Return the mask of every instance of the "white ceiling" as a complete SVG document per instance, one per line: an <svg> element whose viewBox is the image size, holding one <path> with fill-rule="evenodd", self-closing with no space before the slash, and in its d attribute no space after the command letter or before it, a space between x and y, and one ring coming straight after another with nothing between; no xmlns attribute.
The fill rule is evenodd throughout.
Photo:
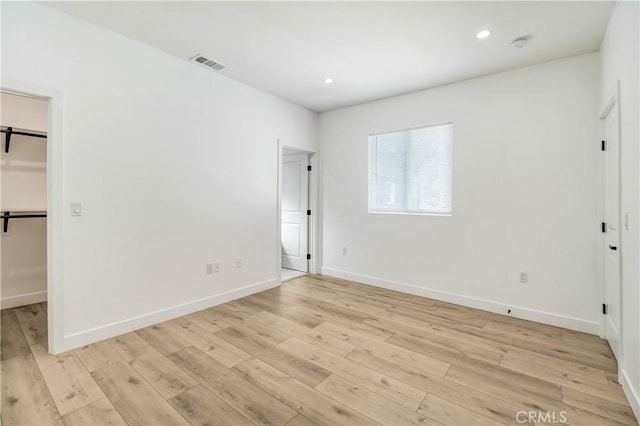
<svg viewBox="0 0 640 426"><path fill-rule="evenodd" d="M224 2L126 2L46 2L49 6L94 23L182 58L188 58L200 53L226 66L222 74L316 111L322 111L444 84L514 68L599 50L613 6L613 2L518 2ZM511 40L523 34L533 37L524 49L510 47ZM492 29L492 36L483 40L476 39L475 34L484 28ZM325 77L333 77L333 85L322 83Z"/></svg>

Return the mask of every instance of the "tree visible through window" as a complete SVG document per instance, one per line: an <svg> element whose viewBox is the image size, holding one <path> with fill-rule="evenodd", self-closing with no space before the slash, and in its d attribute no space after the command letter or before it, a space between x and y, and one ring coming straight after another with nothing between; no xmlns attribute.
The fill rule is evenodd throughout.
<svg viewBox="0 0 640 426"><path fill-rule="evenodd" d="M369 212L452 215L452 123L369 136Z"/></svg>

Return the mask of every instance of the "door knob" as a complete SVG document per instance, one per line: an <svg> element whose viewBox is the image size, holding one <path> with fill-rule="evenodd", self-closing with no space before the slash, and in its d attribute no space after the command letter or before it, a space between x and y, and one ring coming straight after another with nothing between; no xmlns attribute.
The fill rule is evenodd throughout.
<svg viewBox="0 0 640 426"><path fill-rule="evenodd" d="M609 245L609 249L611 250L615 250L613 251L617 250L617 247L615 246Z"/></svg>

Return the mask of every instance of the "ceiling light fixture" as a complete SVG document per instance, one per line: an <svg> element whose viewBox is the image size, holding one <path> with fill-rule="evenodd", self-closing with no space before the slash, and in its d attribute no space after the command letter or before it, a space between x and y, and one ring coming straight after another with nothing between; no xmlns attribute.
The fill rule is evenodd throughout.
<svg viewBox="0 0 640 426"><path fill-rule="evenodd" d="M333 79L331 78L326 78L323 80L325 84L331 84L333 83Z"/></svg>
<svg viewBox="0 0 640 426"><path fill-rule="evenodd" d="M482 30L478 32L476 36L479 39L483 39L487 37L491 34L491 31L489 30Z"/></svg>

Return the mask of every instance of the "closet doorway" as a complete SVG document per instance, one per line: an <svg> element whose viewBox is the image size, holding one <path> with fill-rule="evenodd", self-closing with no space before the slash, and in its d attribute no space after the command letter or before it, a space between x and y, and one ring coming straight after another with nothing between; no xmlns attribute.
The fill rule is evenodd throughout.
<svg viewBox="0 0 640 426"><path fill-rule="evenodd" d="M282 147L282 154L279 166L281 179L280 194L280 226L281 280L285 281L311 272L313 215L311 190L312 176L312 154L308 152L297 149Z"/></svg>
<svg viewBox="0 0 640 426"><path fill-rule="evenodd" d="M3 359L24 354L20 353L35 345L39 345L49 352L48 295L48 267L49 261L48 246L48 153L49 99L36 98L2 90L0 94L1 113L0 118L1 141L0 182L0 210L2 217L0 235L0 300L2 333L23 337L15 339L22 344L3 349Z"/></svg>

